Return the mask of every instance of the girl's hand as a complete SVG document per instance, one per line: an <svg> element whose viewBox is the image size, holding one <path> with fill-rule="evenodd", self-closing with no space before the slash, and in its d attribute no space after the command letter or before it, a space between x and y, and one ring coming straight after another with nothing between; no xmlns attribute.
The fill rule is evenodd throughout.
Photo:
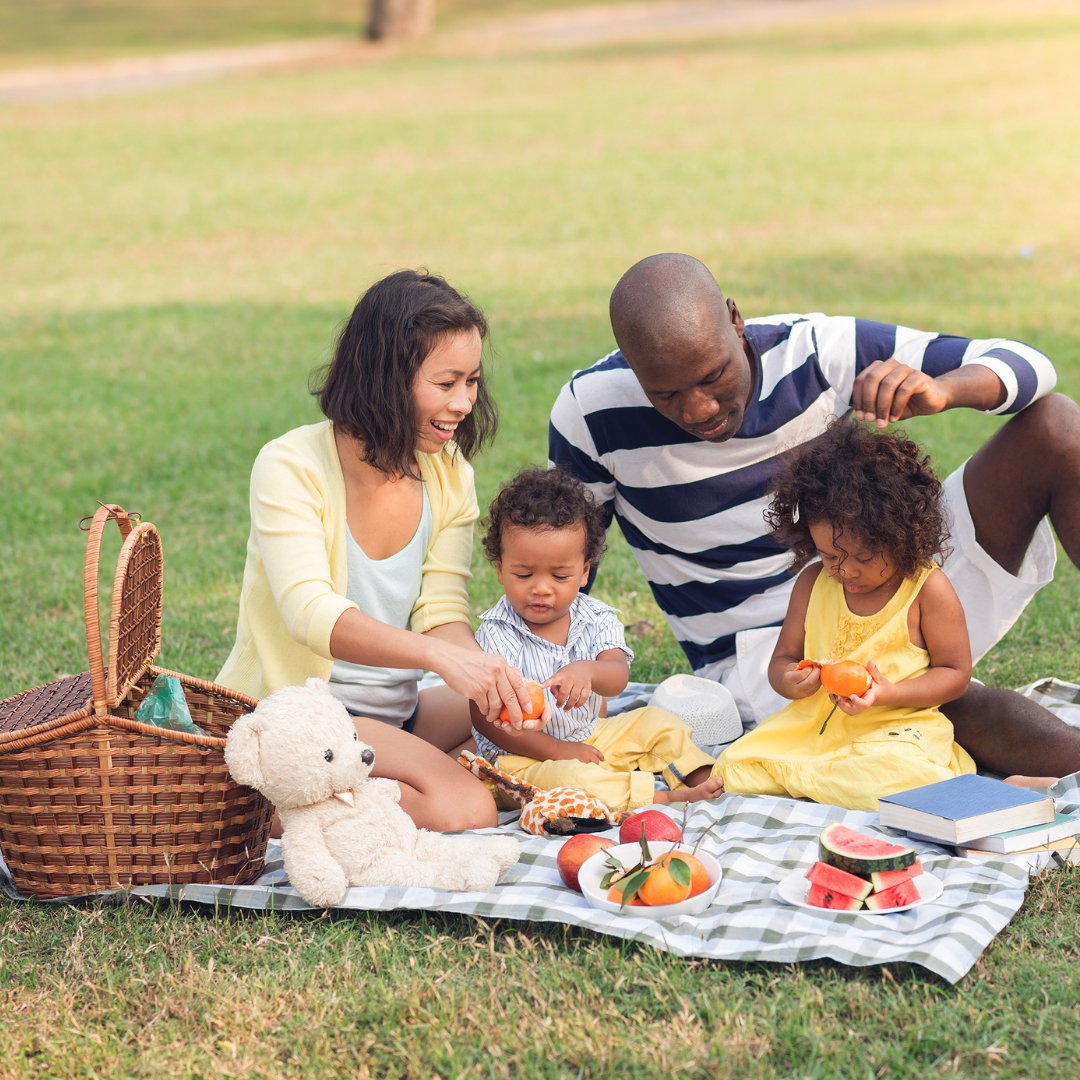
<svg viewBox="0 0 1080 1080"><path fill-rule="evenodd" d="M844 712L849 715L855 715L874 705L883 705L889 703L890 693L894 685L881 674L874 660L868 660L866 667L872 679L871 687L861 695L853 695L849 697L837 697L829 694L831 700Z"/></svg>
<svg viewBox="0 0 1080 1080"><path fill-rule="evenodd" d="M818 690L821 684L820 675L820 667L816 664L800 668L793 662L783 672L781 676L783 687L781 691L782 695L790 699L795 700L810 696Z"/></svg>
<svg viewBox="0 0 1080 1080"><path fill-rule="evenodd" d="M592 692L592 677L591 666L584 660L565 665L540 685L544 688L550 689L558 707L564 709L574 708L585 704Z"/></svg>

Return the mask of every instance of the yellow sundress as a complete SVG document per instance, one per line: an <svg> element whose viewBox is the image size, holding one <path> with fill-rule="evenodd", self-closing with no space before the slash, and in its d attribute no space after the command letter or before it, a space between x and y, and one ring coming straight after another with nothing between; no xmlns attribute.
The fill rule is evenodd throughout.
<svg viewBox="0 0 1080 1080"><path fill-rule="evenodd" d="M732 744L719 758L713 772L722 779L728 792L794 796L853 809L876 809L878 797L977 770L971 757L954 741L952 723L936 708L901 708L875 705L852 717L836 709L823 735L818 732L833 703L823 688L809 697L796 700ZM849 611L842 585L822 570L813 586L805 621L805 656L817 659L851 659L864 663L873 658L884 678L897 683L917 676L929 669L929 652L911 643L908 628L908 609L936 565L931 565L905 581L880 611L865 617Z"/></svg>

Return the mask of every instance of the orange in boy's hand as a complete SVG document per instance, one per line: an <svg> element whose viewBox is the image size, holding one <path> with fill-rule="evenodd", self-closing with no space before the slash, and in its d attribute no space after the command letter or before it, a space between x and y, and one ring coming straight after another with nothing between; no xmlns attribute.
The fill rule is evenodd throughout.
<svg viewBox="0 0 1080 1080"><path fill-rule="evenodd" d="M530 704L528 709L522 711L522 717L524 721L540 719L544 710L544 693L539 684L532 680L525 680L524 685L530 697ZM499 715L499 721L510 724L510 713L504 704Z"/></svg>
<svg viewBox="0 0 1080 1080"><path fill-rule="evenodd" d="M873 680L865 666L854 661L843 660L821 664L821 683L828 693L841 697L860 696L870 689Z"/></svg>

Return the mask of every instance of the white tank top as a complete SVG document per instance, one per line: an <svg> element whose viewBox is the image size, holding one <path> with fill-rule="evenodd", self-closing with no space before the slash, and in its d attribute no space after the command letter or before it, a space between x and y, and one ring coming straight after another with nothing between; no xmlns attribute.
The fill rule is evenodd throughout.
<svg viewBox="0 0 1080 1080"><path fill-rule="evenodd" d="M411 613L421 590L423 560L431 538L431 511L426 487L422 487L422 510L420 522L411 540L399 551L383 559L373 559L367 556L346 526L347 566L346 596L368 616L393 627L407 630ZM334 660L330 682L331 690L352 712L376 718L400 726L410 718L417 705L417 682L422 673L419 669L386 668Z"/></svg>

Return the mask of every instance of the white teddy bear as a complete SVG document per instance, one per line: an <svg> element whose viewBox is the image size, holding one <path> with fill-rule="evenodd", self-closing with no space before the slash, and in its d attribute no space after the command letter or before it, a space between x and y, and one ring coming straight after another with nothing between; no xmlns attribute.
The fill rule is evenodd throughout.
<svg viewBox="0 0 1080 1080"><path fill-rule="evenodd" d="M516 839L501 835L470 837L450 836L418 828L399 804L400 788L396 781L370 777L374 750L360 742L351 717L322 680L312 678L303 686L284 687L264 698L252 712L233 723L226 740L225 759L235 781L260 790L276 807L283 827L282 846L285 869L292 887L309 903L323 908L339 905L350 885L407 886L488 891L520 855Z"/></svg>

